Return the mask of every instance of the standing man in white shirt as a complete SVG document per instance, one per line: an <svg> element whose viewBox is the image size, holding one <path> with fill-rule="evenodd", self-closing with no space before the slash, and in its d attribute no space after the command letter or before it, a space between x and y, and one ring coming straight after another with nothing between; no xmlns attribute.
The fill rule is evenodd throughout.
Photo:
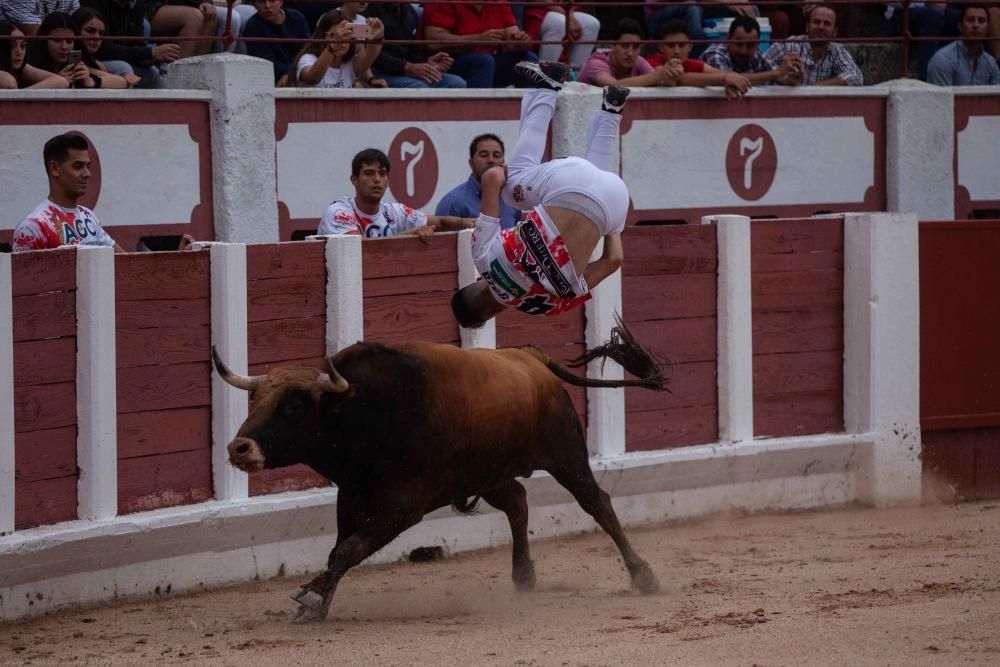
<svg viewBox="0 0 1000 667"><path fill-rule="evenodd" d="M81 245L114 247L115 252L125 252L103 228L93 211L77 203L86 193L90 177L90 158L87 140L82 135L69 133L56 136L45 143L43 156L49 183L49 196L19 222L13 234L13 252L20 252Z"/></svg>
<svg viewBox="0 0 1000 667"><path fill-rule="evenodd" d="M382 201L389 184L390 161L381 150L370 148L360 151L352 160L351 182L355 189L355 196L336 199L324 210L317 233L323 235L359 234L367 238L378 238L396 235L411 234L417 236L427 244L435 231L450 231L474 227L475 219L450 216L430 216L400 203Z"/></svg>

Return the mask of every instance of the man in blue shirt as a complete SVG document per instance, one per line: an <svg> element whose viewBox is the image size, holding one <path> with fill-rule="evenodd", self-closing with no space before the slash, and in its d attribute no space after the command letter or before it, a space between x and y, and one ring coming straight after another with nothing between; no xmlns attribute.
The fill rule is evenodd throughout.
<svg viewBox="0 0 1000 667"><path fill-rule="evenodd" d="M471 142L469 164L472 172L467 181L453 189L442 198L435 210L435 216L455 216L463 218L478 218L481 205L482 193L480 180L482 175L487 169L504 163L505 148L501 139L496 135L488 133L476 136ZM500 219L502 228L506 229L514 227L520 218L520 211L501 201Z"/></svg>
<svg viewBox="0 0 1000 667"><path fill-rule="evenodd" d="M989 12L984 5L968 4L963 7L959 22L960 39L938 50L931 60L928 67L928 82L939 86L980 85L993 85L1000 84L1000 69L995 58L984 50L985 41L989 31Z"/></svg>

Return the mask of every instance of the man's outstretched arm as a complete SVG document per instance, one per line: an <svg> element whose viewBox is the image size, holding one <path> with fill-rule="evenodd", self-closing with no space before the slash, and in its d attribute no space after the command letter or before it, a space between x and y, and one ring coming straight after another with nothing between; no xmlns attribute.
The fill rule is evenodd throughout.
<svg viewBox="0 0 1000 667"><path fill-rule="evenodd" d="M619 233L613 233L604 237L604 243L602 257L589 263L584 271L584 278L587 284L588 288L592 289L605 279L620 269L623 263L623 249Z"/></svg>

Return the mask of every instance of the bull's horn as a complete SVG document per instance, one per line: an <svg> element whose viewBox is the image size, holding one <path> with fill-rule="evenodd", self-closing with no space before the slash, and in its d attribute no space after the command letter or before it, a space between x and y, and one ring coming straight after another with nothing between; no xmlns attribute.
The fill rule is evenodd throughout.
<svg viewBox="0 0 1000 667"><path fill-rule="evenodd" d="M324 373L319 376L318 381L320 389L325 392L338 393L346 392L349 388L349 384L339 373L334 366L331 358L327 358L327 363L329 370L329 374Z"/></svg>
<svg viewBox="0 0 1000 667"><path fill-rule="evenodd" d="M249 376L233 373L224 363L218 353L216 348L213 344L212 349L212 355L215 367L222 379L227 383L237 388L249 391L254 390L261 380L263 376Z"/></svg>

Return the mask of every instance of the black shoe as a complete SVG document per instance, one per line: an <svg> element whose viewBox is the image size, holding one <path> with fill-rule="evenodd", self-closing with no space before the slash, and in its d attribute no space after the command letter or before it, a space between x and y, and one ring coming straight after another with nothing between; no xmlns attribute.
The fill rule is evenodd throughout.
<svg viewBox="0 0 1000 667"><path fill-rule="evenodd" d="M458 289L453 295L451 302L451 308L456 319L462 327L476 329L483 327L485 325L485 321L476 318L467 306L462 296L462 289Z"/></svg>
<svg viewBox="0 0 1000 667"><path fill-rule="evenodd" d="M603 110L612 113L621 114L630 93L630 88L614 85L604 86L602 108Z"/></svg>
<svg viewBox="0 0 1000 667"><path fill-rule="evenodd" d="M570 67L564 63L548 61L537 62L527 61L521 61L515 65L515 71L532 84L532 87L559 91L570 73Z"/></svg>

